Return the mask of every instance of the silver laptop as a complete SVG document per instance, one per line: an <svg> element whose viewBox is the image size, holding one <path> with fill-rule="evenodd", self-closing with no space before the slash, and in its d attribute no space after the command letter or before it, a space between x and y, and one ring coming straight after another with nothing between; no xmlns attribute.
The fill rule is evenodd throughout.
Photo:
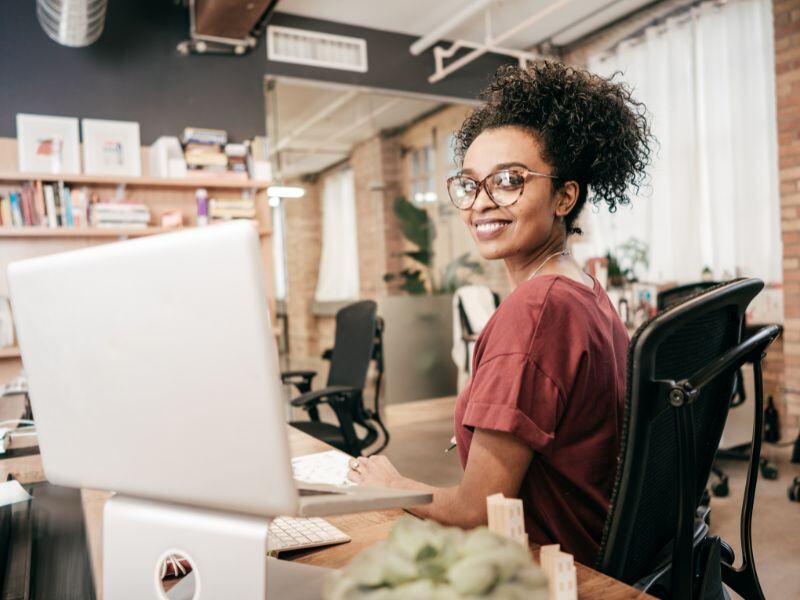
<svg viewBox="0 0 800 600"><path fill-rule="evenodd" d="M133 496L256 515L321 515L410 506L431 501L430 494L374 488L317 486L298 491L292 476L281 389L276 342L272 333L257 232L247 223L231 223L95 247L17 262L9 266L8 278L23 363L26 369L45 473L50 482L66 486L110 490Z"/></svg>

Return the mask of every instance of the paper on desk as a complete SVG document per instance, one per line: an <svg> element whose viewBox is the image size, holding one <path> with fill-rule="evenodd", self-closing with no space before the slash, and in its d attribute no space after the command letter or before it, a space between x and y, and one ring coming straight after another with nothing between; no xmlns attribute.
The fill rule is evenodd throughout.
<svg viewBox="0 0 800 600"><path fill-rule="evenodd" d="M298 457L292 459L292 466L295 479L305 483L324 484L342 486L356 485L347 478L349 470L349 461L351 457L341 452L332 450Z"/></svg>
<svg viewBox="0 0 800 600"><path fill-rule="evenodd" d="M0 483L0 506L4 506L31 499L31 497L23 488L18 481L14 480L4 482Z"/></svg>

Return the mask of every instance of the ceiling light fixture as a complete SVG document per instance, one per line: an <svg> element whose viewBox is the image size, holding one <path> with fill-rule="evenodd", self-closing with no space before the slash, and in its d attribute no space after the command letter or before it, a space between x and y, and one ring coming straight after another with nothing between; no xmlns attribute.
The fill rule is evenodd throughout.
<svg viewBox="0 0 800 600"><path fill-rule="evenodd" d="M286 198L300 198L304 196L305 192L305 188L294 186L269 186L267 189L267 195L271 197Z"/></svg>

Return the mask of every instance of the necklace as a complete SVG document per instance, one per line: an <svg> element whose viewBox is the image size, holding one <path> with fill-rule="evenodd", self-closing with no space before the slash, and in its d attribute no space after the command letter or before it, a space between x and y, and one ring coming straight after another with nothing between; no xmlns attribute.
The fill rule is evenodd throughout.
<svg viewBox="0 0 800 600"><path fill-rule="evenodd" d="M558 256L566 256L570 255L570 251L566 249L555 253L554 253L546 257L532 273L528 276L527 280L530 280L535 277L545 264L550 260Z"/></svg>

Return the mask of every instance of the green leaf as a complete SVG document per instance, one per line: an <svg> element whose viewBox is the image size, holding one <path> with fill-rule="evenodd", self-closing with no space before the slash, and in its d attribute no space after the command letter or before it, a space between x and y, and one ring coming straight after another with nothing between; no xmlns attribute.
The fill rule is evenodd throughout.
<svg viewBox="0 0 800 600"><path fill-rule="evenodd" d="M401 231L406 239L423 251L429 251L436 235L435 226L431 220L427 212L411 203L401 196L396 198L393 207L394 212L400 222Z"/></svg>
<svg viewBox="0 0 800 600"><path fill-rule="evenodd" d="M433 253L429 250L421 250L417 251L402 252L402 255L406 256L427 267L431 265L433 258Z"/></svg>

